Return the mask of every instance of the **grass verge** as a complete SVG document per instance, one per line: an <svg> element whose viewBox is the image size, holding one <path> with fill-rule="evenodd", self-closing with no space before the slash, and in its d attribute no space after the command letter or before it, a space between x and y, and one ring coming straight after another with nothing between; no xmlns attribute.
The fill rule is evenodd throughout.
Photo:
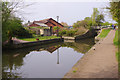
<svg viewBox="0 0 120 80"><path fill-rule="evenodd" d="M119 45L118 40L118 30L116 30L114 40L113 41L115 46L118 46Z"/></svg>
<svg viewBox="0 0 120 80"><path fill-rule="evenodd" d="M116 47L118 48L120 45L120 43L118 41L118 30L116 30L115 35L113 42ZM118 56L119 52L116 52L116 56L118 60Z"/></svg>
<svg viewBox="0 0 120 80"><path fill-rule="evenodd" d="M40 36L42 37L38 37L28 38L19 38L20 40L29 41L36 41L36 39L42 40L46 40L51 39L59 38L61 37L53 36L42 36L44 37Z"/></svg>
<svg viewBox="0 0 120 80"><path fill-rule="evenodd" d="M118 37L120 37L118 34L118 30L116 30L115 36L113 41L115 46L118 48L116 49L120 48L120 42L118 41ZM119 54L120 56L120 52L119 49L116 53L116 57L118 61L118 65L119 63L118 67L119 73L120 71L120 58Z"/></svg>
<svg viewBox="0 0 120 80"><path fill-rule="evenodd" d="M104 38L107 36L111 29L103 29L99 36L97 37Z"/></svg>

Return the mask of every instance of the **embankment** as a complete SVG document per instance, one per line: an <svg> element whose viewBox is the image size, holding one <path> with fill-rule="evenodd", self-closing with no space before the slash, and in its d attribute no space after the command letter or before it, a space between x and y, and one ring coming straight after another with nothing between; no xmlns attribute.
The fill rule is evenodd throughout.
<svg viewBox="0 0 120 80"><path fill-rule="evenodd" d="M97 30L95 29L91 29L86 32L84 34L73 37L64 36L61 38L64 38L64 40L77 40L89 38L93 38L93 37L97 36Z"/></svg>
<svg viewBox="0 0 120 80"><path fill-rule="evenodd" d="M41 45L39 46L52 43L61 42L65 41L61 38L56 38L58 39L53 39L45 40L37 41L27 42L16 44L5 45L3 48L6 49L7 48L8 49L12 49L21 48L34 46Z"/></svg>

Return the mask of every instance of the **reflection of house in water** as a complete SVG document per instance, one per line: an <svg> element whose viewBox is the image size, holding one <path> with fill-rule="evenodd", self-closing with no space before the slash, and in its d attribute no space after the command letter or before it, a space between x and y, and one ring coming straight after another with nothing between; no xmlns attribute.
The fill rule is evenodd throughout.
<svg viewBox="0 0 120 80"><path fill-rule="evenodd" d="M44 50L49 52L52 53L57 50L57 64L59 64L59 48L62 46L50 46L52 47L44 48L39 49L39 51L43 51Z"/></svg>
<svg viewBox="0 0 120 80"><path fill-rule="evenodd" d="M52 53L57 50L57 49L61 47L62 46L50 46L52 47L44 48L39 49L39 51L43 51L44 50L49 52Z"/></svg>
<svg viewBox="0 0 120 80"><path fill-rule="evenodd" d="M52 46L46 49L46 50L50 52L51 53L58 49L60 46Z"/></svg>

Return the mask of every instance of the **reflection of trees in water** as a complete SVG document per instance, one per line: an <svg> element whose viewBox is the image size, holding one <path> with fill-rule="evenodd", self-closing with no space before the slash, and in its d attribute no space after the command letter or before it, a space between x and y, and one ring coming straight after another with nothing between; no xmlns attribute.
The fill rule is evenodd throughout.
<svg viewBox="0 0 120 80"><path fill-rule="evenodd" d="M89 38L91 39L78 40L74 42L67 42L62 45L64 47L68 47L72 48L76 51L81 53L85 53L93 46L95 41L94 42L94 38Z"/></svg>
<svg viewBox="0 0 120 80"><path fill-rule="evenodd" d="M56 43L58 44L52 44L41 46L36 46L25 48L18 49L14 50L11 50L3 51L2 60L2 77L5 78L16 78L21 77L19 75L21 74L19 73L14 72L22 67L21 66L25 63L23 63L23 58L32 51L40 51L40 49L46 50L50 50L49 51L53 49L53 51L54 51L60 47L61 46L59 45L63 43Z"/></svg>
<svg viewBox="0 0 120 80"><path fill-rule="evenodd" d="M17 75L21 75L19 73L9 72L4 72L3 70L2 75L2 77L5 78L20 78L22 77Z"/></svg>
<svg viewBox="0 0 120 80"><path fill-rule="evenodd" d="M23 56L24 58L26 54L21 54L20 52L14 51L10 51L6 52L3 52L2 59L3 57L2 64L3 67L2 70L3 73L2 74L3 78L7 78L10 77L15 78L13 77L18 77L19 74L14 72L16 71L16 70L20 68L23 64ZM20 76L19 75L19 77L20 77Z"/></svg>

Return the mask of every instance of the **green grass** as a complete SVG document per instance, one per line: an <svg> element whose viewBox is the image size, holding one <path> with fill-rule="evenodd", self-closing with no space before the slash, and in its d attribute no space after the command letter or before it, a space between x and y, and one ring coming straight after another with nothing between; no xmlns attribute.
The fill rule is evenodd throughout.
<svg viewBox="0 0 120 80"><path fill-rule="evenodd" d="M117 48L120 47L120 43L118 41L118 30L116 30L115 36L113 42L114 44ZM118 55L120 52L116 52L116 56L118 60Z"/></svg>
<svg viewBox="0 0 120 80"><path fill-rule="evenodd" d="M120 37L118 34L118 30L116 30L115 36L113 41L115 46L118 48L120 48L120 42L118 41L118 37ZM116 51L116 56L118 61L120 62L120 59L118 58L120 53L119 50L117 53Z"/></svg>
<svg viewBox="0 0 120 80"><path fill-rule="evenodd" d="M60 37L54 36L45 36L41 37L43 36L40 37L28 38L20 38L21 40L28 41L36 41L37 38L40 40L45 40L57 38L61 38Z"/></svg>
<svg viewBox="0 0 120 80"><path fill-rule="evenodd" d="M120 37L118 34L118 30L116 30L115 36L113 41L115 46L118 48L120 48L120 42L118 41L118 37ZM119 66L118 64L119 69L118 67L119 71L120 72L120 54L119 56L120 52L119 49L116 53L116 57L118 61Z"/></svg>
<svg viewBox="0 0 120 80"><path fill-rule="evenodd" d="M99 36L97 37L104 38L107 36L111 29L103 29Z"/></svg>
<svg viewBox="0 0 120 80"><path fill-rule="evenodd" d="M118 30L116 30L115 36L113 41L116 46L118 46L119 42L118 44Z"/></svg>

